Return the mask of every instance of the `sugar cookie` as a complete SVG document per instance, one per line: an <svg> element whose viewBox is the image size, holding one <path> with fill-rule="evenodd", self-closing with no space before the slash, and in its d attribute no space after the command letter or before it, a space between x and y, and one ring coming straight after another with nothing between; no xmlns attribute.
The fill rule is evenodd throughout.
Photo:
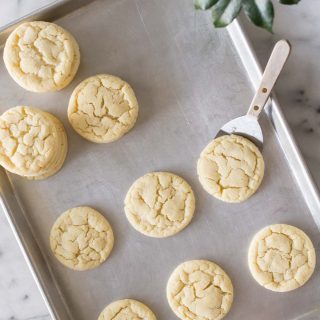
<svg viewBox="0 0 320 320"><path fill-rule="evenodd" d="M315 250L311 241L307 235L301 230L293 226L284 224L274 224L266 227L259 231L254 237L250 245L248 256L249 267L253 277L259 284L270 290L281 292L290 291L299 287L306 283L314 271L316 259Z"/></svg>
<svg viewBox="0 0 320 320"><path fill-rule="evenodd" d="M112 303L105 307L105 308L99 316L98 320L139 320L137 319L146 320L156 320L156 318L152 311L148 307L142 303L138 301L130 299L125 299L123 300L119 300Z"/></svg>
<svg viewBox="0 0 320 320"><path fill-rule="evenodd" d="M226 135L215 139L203 150L198 161L197 170L200 182L205 190L210 194L219 199L226 202L241 202L247 199L254 194L260 185L264 174L264 163L263 158L258 148L250 141L243 137L235 135Z"/></svg>
<svg viewBox="0 0 320 320"><path fill-rule="evenodd" d="M187 226L192 219L195 208L195 198L192 190L185 180L171 173L165 172L153 172L145 175L134 182L127 194L125 200L125 212L129 221L134 228L145 235L155 237L166 237L177 233Z"/></svg>
<svg viewBox="0 0 320 320"><path fill-rule="evenodd" d="M33 179L42 179L54 174L60 169L64 162L67 152L67 137L63 125L57 118L50 114L36 108L24 106L19 106L10 109L0 116L0 165L10 172Z"/></svg>
<svg viewBox="0 0 320 320"><path fill-rule="evenodd" d="M7 69L12 78L22 87L27 90L35 92L47 92L60 90L69 84L76 74L80 61L80 54L78 45L72 35L61 27L53 23L37 21L27 22L20 25L11 33L6 42L3 55L4 61Z"/></svg>
<svg viewBox="0 0 320 320"><path fill-rule="evenodd" d="M135 124L138 114L138 103L134 93L130 85L121 79L112 75L100 74L89 78L83 81L76 87L71 96L68 108L68 115L69 121L75 131L87 140L98 143L107 143L117 140L130 130Z"/></svg>
<svg viewBox="0 0 320 320"><path fill-rule="evenodd" d="M167 285L167 298L171 308L178 318L185 320L218 320L223 318L230 310L233 300L233 288L231 280L225 272L216 264L210 261L204 260L193 260L182 263L174 270L169 279Z"/></svg>
<svg viewBox="0 0 320 320"><path fill-rule="evenodd" d="M68 210L61 215L56 221L51 229L50 238L50 244L52 251L56 257L61 263L70 268L76 270L81 271L94 268L98 266L107 259L113 247L114 239L112 228L106 219L97 211L89 207L77 207Z"/></svg>

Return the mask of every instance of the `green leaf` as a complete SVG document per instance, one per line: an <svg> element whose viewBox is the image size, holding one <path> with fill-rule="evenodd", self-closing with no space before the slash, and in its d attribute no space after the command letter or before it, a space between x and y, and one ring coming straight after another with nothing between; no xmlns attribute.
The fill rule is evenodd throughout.
<svg viewBox="0 0 320 320"><path fill-rule="evenodd" d="M257 26L261 27L267 30L272 33L272 28L274 15L274 11L272 2L269 0L243 0L242 6L247 16L251 21L253 23Z"/></svg>
<svg viewBox="0 0 320 320"><path fill-rule="evenodd" d="M233 20L239 13L241 9L242 0L220 0L211 8L212 12L212 15L213 23L215 27L224 27L231 23Z"/></svg>
<svg viewBox="0 0 320 320"><path fill-rule="evenodd" d="M195 8L197 9L206 10L210 8L215 4L216 4L218 0L195 0L194 3Z"/></svg>
<svg viewBox="0 0 320 320"><path fill-rule="evenodd" d="M280 0L278 1L282 4L289 5L297 4L301 1L299 0Z"/></svg>

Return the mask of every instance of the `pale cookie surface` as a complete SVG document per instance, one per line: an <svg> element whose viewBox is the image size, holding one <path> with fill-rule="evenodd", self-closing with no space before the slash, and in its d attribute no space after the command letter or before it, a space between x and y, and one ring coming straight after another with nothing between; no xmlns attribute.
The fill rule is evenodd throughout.
<svg viewBox="0 0 320 320"><path fill-rule="evenodd" d="M260 185L264 174L264 163L262 155L256 146L249 140L240 136L234 135L226 135L215 139L203 150L198 161L197 170L200 182L205 190L210 194L219 199L226 202L241 202L253 195Z"/></svg>
<svg viewBox="0 0 320 320"><path fill-rule="evenodd" d="M142 303L138 301L130 299L126 299L120 300L114 302L110 304L103 310L98 319L99 320L156 320L156 318L152 311L148 307Z"/></svg>
<svg viewBox="0 0 320 320"><path fill-rule="evenodd" d="M165 237L170 236L180 231L188 225L192 218L195 208L195 198L192 190L185 180L171 173L163 172L153 172L145 175L134 182L127 194L125 200L125 212L129 221L134 228L143 234L154 237Z"/></svg>
<svg viewBox="0 0 320 320"><path fill-rule="evenodd" d="M6 67L12 78L22 87L27 90L35 92L43 92L56 91L61 89L68 85L76 74L80 61L80 54L78 45L72 35L56 24L41 21L25 22L19 26L11 33L6 42L3 56Z"/></svg>
<svg viewBox="0 0 320 320"><path fill-rule="evenodd" d="M233 300L233 288L231 280L225 272L217 265L211 261L203 260L193 260L182 263L174 270L167 283L167 298L170 306L173 311L180 319L187 320L215 320L222 319L230 310Z"/></svg>
<svg viewBox="0 0 320 320"><path fill-rule="evenodd" d="M307 235L301 230L292 226L284 224L274 224L266 227L258 232L254 237L249 247L248 260L250 270L255 280L261 285L270 290L281 292L290 291L303 285L311 276L314 270L316 259L315 250L311 241Z"/></svg>
<svg viewBox="0 0 320 320"><path fill-rule="evenodd" d="M68 109L68 115L69 121L76 132L86 139L93 142L100 143L107 143L117 140L130 130L135 124L138 114L138 103L134 93L130 85L121 79L111 75L101 74L89 78L81 82L74 90L70 99Z"/></svg>
<svg viewBox="0 0 320 320"><path fill-rule="evenodd" d="M76 207L64 212L56 221L51 229L50 238L50 245L54 254L59 261L66 266L72 269L81 271L94 268L98 266L107 259L113 247L114 239L112 228L106 219L97 211L89 207Z"/></svg>
<svg viewBox="0 0 320 320"><path fill-rule="evenodd" d="M59 170L63 163L67 152L67 140L65 131L61 122L51 114L32 107L19 106L7 110L0 118L0 164L7 170L13 173L26 177L38 179L47 177L53 174Z"/></svg>

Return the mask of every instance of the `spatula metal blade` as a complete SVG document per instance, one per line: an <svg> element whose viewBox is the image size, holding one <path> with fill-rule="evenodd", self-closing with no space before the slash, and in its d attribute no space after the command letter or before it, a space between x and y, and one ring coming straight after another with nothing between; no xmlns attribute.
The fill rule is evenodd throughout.
<svg viewBox="0 0 320 320"><path fill-rule="evenodd" d="M263 143L263 136L261 128L256 118L249 115L245 115L234 119L225 124L219 131L216 136L216 138L220 136L225 135L235 134L243 136L247 138L257 145L258 149L262 149Z"/></svg>

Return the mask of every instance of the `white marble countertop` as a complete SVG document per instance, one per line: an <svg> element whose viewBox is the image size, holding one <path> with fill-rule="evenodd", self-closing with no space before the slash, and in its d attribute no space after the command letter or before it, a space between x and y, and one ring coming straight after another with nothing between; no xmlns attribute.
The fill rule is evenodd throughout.
<svg viewBox="0 0 320 320"><path fill-rule="evenodd" d="M320 43L319 37L320 27L320 21L317 16L320 11L320 1L302 0L300 4L296 6L286 7L276 4L276 15L274 27L275 34L272 35L245 22L245 25L261 63L264 65L272 47L272 43L281 38L289 39L293 47L293 52L276 87L276 92L281 105L312 174L320 187L320 94L319 90L320 76L320 65L319 61ZM49 320L50 317L12 234L4 216L0 214L0 320ZM54 0L10 0L0 0L0 26L37 8L53 1Z"/></svg>

